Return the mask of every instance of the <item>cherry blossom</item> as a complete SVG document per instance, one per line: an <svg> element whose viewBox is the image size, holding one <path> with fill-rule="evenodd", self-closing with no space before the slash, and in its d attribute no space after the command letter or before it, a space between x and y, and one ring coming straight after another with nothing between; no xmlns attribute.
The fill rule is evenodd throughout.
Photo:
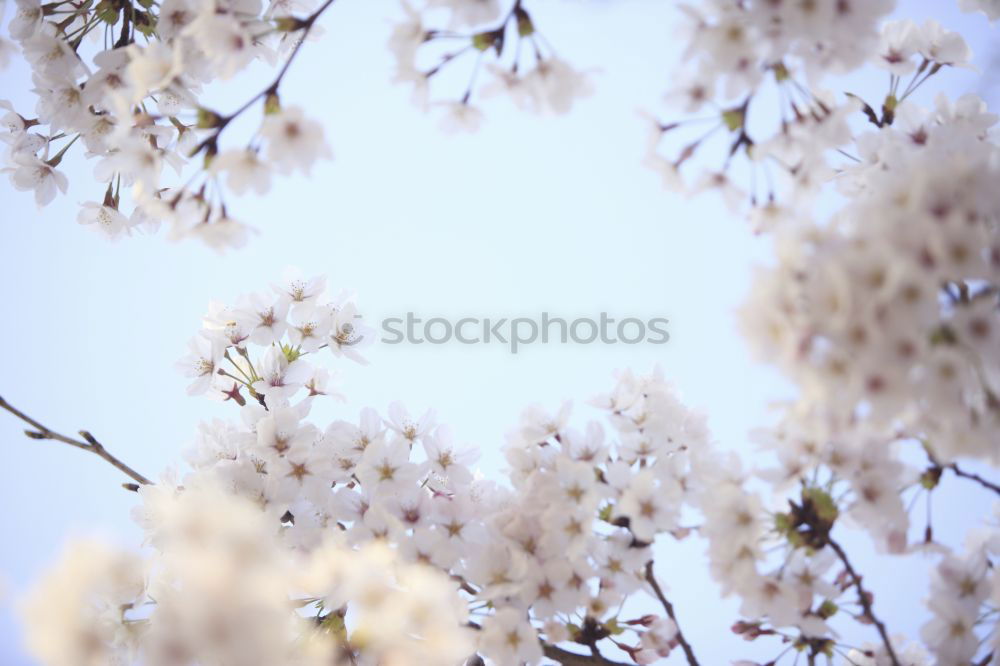
<svg viewBox="0 0 1000 666"><path fill-rule="evenodd" d="M188 394L213 399L232 416L201 424L184 456L188 466L150 481L117 458L85 429L79 439L54 432L0 398L1 407L29 425L28 438L60 441L98 456L128 476L139 504L132 511L150 549L141 555L91 542L75 542L21 605L28 648L41 663L62 666L109 664L427 664L652 663L669 658L701 666L666 580L675 542L695 538L719 596L732 597L736 615L721 626L785 660L881 666L977 666L1000 663L999 515L978 516L961 544L940 542L930 501L960 482L1000 495L989 474L1000 464L1000 307L1000 159L996 115L973 94L917 105L912 94L941 73L974 63L964 38L939 23L889 19L894 2L783 2L714 0L678 8L685 24L683 69L666 98L684 112L708 118L639 119L650 130L643 163L659 172L666 187L694 196L714 192L768 236L774 258L755 273L739 319L754 353L786 375L793 393L753 435L754 453L713 440L706 415L688 408L662 373L618 372L610 389L584 405L528 406L501 441L502 471L478 469L479 454L429 408L415 418L402 404L345 409L336 381L344 359L363 365L376 338L349 291L330 294L325 279L290 270L268 290L210 304L177 369L189 379ZM34 118L0 100L5 175L43 207L69 188L63 157L82 146L98 185L77 220L114 240L166 224L169 238L196 238L217 249L241 246L251 229L229 213L228 193L268 193L274 173L307 175L330 155L324 120L282 100L281 82L332 1L179 0L119 6L17 0L7 30L33 72ZM474 130L486 121L486 100L499 94L531 112L565 115L592 91L593 78L556 54L522 0L431 0L403 6L389 41L397 82L412 86L418 106L443 111L446 128ZM928 565L924 623L914 637L894 633L898 624L852 553L858 541L890 560L918 554ZM274 78L241 106L226 112L204 106L205 89L261 60L278 66ZM881 69L889 84L874 94L842 90L837 76ZM256 131L243 143L229 127L243 114L257 114ZM961 8L1000 18L996 1L960 0ZM466 85L449 92L439 72L464 69ZM748 184L733 172L738 161L753 174ZM108 34L102 49L90 36L99 25ZM10 49L0 41L0 67Z"/></svg>

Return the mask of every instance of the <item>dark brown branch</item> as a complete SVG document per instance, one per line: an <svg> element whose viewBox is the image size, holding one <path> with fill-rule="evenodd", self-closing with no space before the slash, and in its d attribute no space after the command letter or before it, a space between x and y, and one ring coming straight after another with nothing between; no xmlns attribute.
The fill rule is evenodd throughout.
<svg viewBox="0 0 1000 666"><path fill-rule="evenodd" d="M653 562L651 559L646 565L645 572L645 578L652 588L667 614L674 623L677 629L677 633L676 638L684 653L689 666L700 666L691 646L686 639L681 630L675 614L674 608L671 602L667 599L654 575Z"/></svg>
<svg viewBox="0 0 1000 666"><path fill-rule="evenodd" d="M580 654L568 651L551 644L543 643L543 651L546 657L558 662L563 666L628 666L627 664L610 660L598 655L588 655Z"/></svg>
<svg viewBox="0 0 1000 666"><path fill-rule="evenodd" d="M871 620L875 625L888 654L892 666L901 666L890 640L885 624L874 614L870 595L863 586L861 577L852 566L844 549L831 538L826 541L838 556L850 577L857 592L859 600L867 618Z"/></svg>
<svg viewBox="0 0 1000 666"><path fill-rule="evenodd" d="M41 440L52 440L61 442L77 448L91 452L103 459L138 483L144 485L151 483L148 479L127 465L107 451L104 447L92 434L85 430L78 431L83 441L66 436L51 430L11 405L0 396L0 408L4 409L34 428L25 430L25 435L32 439ZM133 484L124 484L126 488L131 489Z"/></svg>
<svg viewBox="0 0 1000 666"><path fill-rule="evenodd" d="M934 482L934 486L944 469L951 470L958 477L971 480L1000 495L1000 485L990 481L977 474L965 471L959 467L957 463L941 463L925 440L920 440L932 467L926 471L935 475Z"/></svg>
<svg viewBox="0 0 1000 666"><path fill-rule="evenodd" d="M1000 485L989 481L975 473L967 472L958 467L957 463L952 463L944 466L954 472L957 476L974 481L984 487L1000 495Z"/></svg>

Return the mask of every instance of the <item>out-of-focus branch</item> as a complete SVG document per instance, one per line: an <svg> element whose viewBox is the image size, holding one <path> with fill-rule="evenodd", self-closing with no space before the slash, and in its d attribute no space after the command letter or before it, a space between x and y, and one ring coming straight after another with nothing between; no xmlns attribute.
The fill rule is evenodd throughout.
<svg viewBox="0 0 1000 666"><path fill-rule="evenodd" d="M543 643L543 651L546 657L558 662L563 666L628 666L627 664L610 660L598 655L587 655L571 652L550 644Z"/></svg>
<svg viewBox="0 0 1000 666"><path fill-rule="evenodd" d="M672 603L667 599L654 575L653 562L651 559L646 565L645 572L645 578L652 588L667 614L674 623L677 628L677 634L676 638L685 655L689 666L700 666L692 648L683 634L678 623Z"/></svg>
<svg viewBox="0 0 1000 666"><path fill-rule="evenodd" d="M957 463L952 463L944 466L962 478L969 479L994 492L1000 495L1000 485L989 481L977 474L965 471L958 467Z"/></svg>
<svg viewBox="0 0 1000 666"><path fill-rule="evenodd" d="M844 549L831 538L826 541L838 556L850 577L858 595L859 601L866 615L875 625L885 647L892 666L901 666L890 640L885 624L875 615L871 602L871 596L863 586L861 577L852 566Z"/></svg>
<svg viewBox="0 0 1000 666"><path fill-rule="evenodd" d="M128 476L139 484L146 485L151 483L148 479L107 451L104 447L92 434L85 430L78 431L82 441L55 432L19 410L0 397L0 407L9 412L32 427L24 431L27 437L38 440L52 440L61 442L92 453L100 457ZM123 484L130 489L134 489L131 484Z"/></svg>
<svg viewBox="0 0 1000 666"><path fill-rule="evenodd" d="M979 475L960 468L956 462L944 463L939 460L925 439L919 439L932 466L926 472L933 475L931 480L935 486L944 470L950 470L958 477L973 481L985 488L994 492L1000 495L1000 485L990 481Z"/></svg>

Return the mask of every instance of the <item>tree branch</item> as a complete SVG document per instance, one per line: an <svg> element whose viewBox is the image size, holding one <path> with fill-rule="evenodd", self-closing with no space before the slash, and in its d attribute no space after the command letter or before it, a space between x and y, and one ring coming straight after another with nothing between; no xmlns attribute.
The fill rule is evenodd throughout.
<svg viewBox="0 0 1000 666"><path fill-rule="evenodd" d="M602 656L598 655L585 655L572 652L547 643L543 643L543 651L546 657L558 662L563 666L628 666L627 664L606 659Z"/></svg>
<svg viewBox="0 0 1000 666"><path fill-rule="evenodd" d="M957 476L974 481L984 487L1000 495L1000 486L974 473L967 472L958 467L957 463L952 463L944 466L954 472Z"/></svg>
<svg viewBox="0 0 1000 666"><path fill-rule="evenodd" d="M302 30L301 35L276 76L268 86L253 96L232 113L224 116L219 116L214 131L197 145L189 156L194 156L207 147L210 151L217 148L217 142L222 132L228 124L262 98L266 98L270 95L276 95L281 83L301 49L318 18L333 4L335 0L325 0L320 6L304 19L294 19L297 23L295 30Z"/></svg>
<svg viewBox="0 0 1000 666"><path fill-rule="evenodd" d="M885 624L875 616L871 602L871 596L863 586L861 577L855 570L851 564L844 549L835 541L828 537L827 542L838 556L852 580L858 594L859 600L866 615L875 625L889 656L892 666L901 666L890 640Z"/></svg>
<svg viewBox="0 0 1000 666"><path fill-rule="evenodd" d="M992 482L975 473L968 472L960 468L957 463L943 463L939 461L926 440L919 439L932 466L927 472L933 472L939 477L942 472L946 469L954 472L956 476L971 480L1000 495L1000 485Z"/></svg>
<svg viewBox="0 0 1000 666"><path fill-rule="evenodd" d="M152 484L149 480L107 451L104 447L92 434L85 430L78 431L83 441L66 436L51 430L11 405L0 396L0 407L9 412L32 427L24 431L27 437L38 440L52 440L61 442L77 448L91 452L100 457L121 471L139 484L145 485ZM130 484L123 484L128 488L133 489Z"/></svg>
<svg viewBox="0 0 1000 666"><path fill-rule="evenodd" d="M684 636L677 621L673 605L665 596L658 582L655 577L653 567L653 561L651 560L646 564L645 573L645 579L650 585L666 612L677 628L677 640L685 655L689 666L700 666L692 648Z"/></svg>

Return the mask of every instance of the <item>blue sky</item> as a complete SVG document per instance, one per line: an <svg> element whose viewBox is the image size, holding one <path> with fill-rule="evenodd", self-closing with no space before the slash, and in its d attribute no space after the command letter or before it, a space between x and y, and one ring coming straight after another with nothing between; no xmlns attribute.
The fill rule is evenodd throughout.
<svg viewBox="0 0 1000 666"><path fill-rule="evenodd" d="M358 292L361 310L374 319L409 311L444 316L597 315L670 318L671 341L665 345L531 346L514 357L501 346L375 346L369 368L331 359L328 365L343 369L347 403L313 411L318 420L353 418L363 406L385 407L398 398L416 412L432 406L460 438L484 449L480 465L487 475L500 476L503 435L526 404L576 400L578 422L593 414L583 401L609 388L616 367L646 371L658 362L692 406L704 408L720 445L750 452L746 432L768 419L768 404L787 392L772 370L752 362L736 328L734 311L747 292L751 265L768 257L768 246L711 197L690 201L661 190L657 176L639 166L646 130L636 110L655 107L678 62L673 3L567 0L538 3L534 20L563 57L581 68L595 70L596 94L564 118L541 118L519 113L504 99L489 100L482 130L475 135L444 135L433 115L424 115L409 103L408 90L390 85L391 62L385 44L396 3L342 0L323 19L323 41L308 44L283 85L283 101L304 105L323 122L336 159L317 167L311 178L279 179L266 197L238 200L231 211L260 230L246 248L220 256L194 243L171 244L160 234L110 244L75 222L78 203L103 194L88 176L93 165L67 159L70 193L39 211L30 196L0 182L3 231L0 259L5 311L0 329L0 395L56 430L88 429L130 464L150 476L177 462L202 418L236 416L220 404L184 397L185 380L172 369L211 299L231 301L241 293L262 289L291 265ZM27 440L15 419L0 415L0 499L7 510L0 563L0 663L31 664L21 651L10 603L53 557L68 534L102 534L128 545L140 537L127 515L136 498L119 487L119 473L96 458L55 443ZM699 556L703 546L694 541L664 547L658 561L691 641L710 664L753 653L727 630L733 604L717 604ZM867 565L892 628L911 632L920 621L921 587L901 584L924 566L890 561ZM950 2L903 2L900 8L917 19L932 16L965 32L984 69L987 43L996 36L981 17L960 15ZM17 63L0 74L0 88L22 109L31 109L27 68ZM216 97L220 110L233 109L261 84L252 76L234 82ZM960 71L935 84L957 93L976 87L974 74ZM953 507L982 511L986 497L956 488ZM855 548L867 564L866 541Z"/></svg>

